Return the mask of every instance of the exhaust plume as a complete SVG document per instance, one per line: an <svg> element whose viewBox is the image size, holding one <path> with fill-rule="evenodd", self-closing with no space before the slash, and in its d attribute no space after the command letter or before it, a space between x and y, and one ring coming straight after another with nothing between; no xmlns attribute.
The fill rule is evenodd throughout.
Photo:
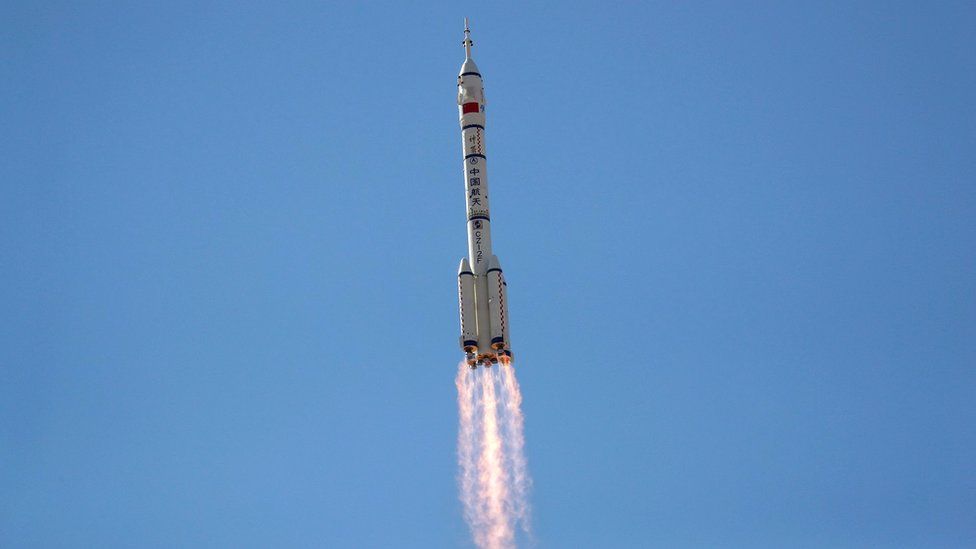
<svg viewBox="0 0 976 549"><path fill-rule="evenodd" d="M473 370L463 361L459 366L456 380L459 413L458 452L460 498L464 508L464 517L470 528L476 545L483 549L503 549L515 546L515 531L517 524L526 534L530 534L530 512L528 497L531 484L524 452L523 417L521 411L521 397L513 366L500 364L496 367Z"/></svg>

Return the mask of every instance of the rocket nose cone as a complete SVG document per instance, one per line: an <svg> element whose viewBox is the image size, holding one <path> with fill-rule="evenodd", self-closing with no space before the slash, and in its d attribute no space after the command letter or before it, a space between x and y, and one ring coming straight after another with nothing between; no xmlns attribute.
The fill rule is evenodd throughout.
<svg viewBox="0 0 976 549"><path fill-rule="evenodd" d="M468 73L475 73L480 75L480 71L475 63L472 59L466 59L463 64L460 71L461 75Z"/></svg>
<svg viewBox="0 0 976 549"><path fill-rule="evenodd" d="M463 258L460 263L459 266L458 272L459 276L462 273L467 272L471 272L470 265L467 258Z"/></svg>

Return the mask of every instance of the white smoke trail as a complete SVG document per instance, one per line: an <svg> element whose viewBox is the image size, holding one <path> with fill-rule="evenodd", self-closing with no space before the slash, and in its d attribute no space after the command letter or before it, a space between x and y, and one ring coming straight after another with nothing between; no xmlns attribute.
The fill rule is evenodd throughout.
<svg viewBox="0 0 976 549"><path fill-rule="evenodd" d="M528 502L528 495L531 487L531 483L524 451L524 419L521 409L522 398L518 382L516 378L513 366L504 366L500 368L501 373L505 410L504 418L507 433L506 440L509 445L507 456L509 463L512 487L511 494L511 505L516 519L524 532L530 533L530 510Z"/></svg>
<svg viewBox="0 0 976 549"><path fill-rule="evenodd" d="M480 477L479 490L482 501L486 503L485 516L489 523L484 546L493 548L512 547L513 533L506 506L508 499L508 483L503 452L504 446L499 427L499 413L495 382L497 369L482 368L480 383L483 405L482 414L483 430L481 444L481 454L478 462Z"/></svg>
<svg viewBox="0 0 976 549"><path fill-rule="evenodd" d="M464 516L471 529L476 545L484 549L502 549L514 547L516 522L529 534L530 514L527 496L531 485L524 453L523 418L520 407L521 396L513 367L509 365L471 370L463 361L459 366L456 382L458 393L459 419L458 450L460 498L464 507Z"/></svg>
<svg viewBox="0 0 976 549"><path fill-rule="evenodd" d="M477 481L475 450L477 443L477 438L474 419L476 407L473 376L468 375L469 369L466 363L461 361L456 379L456 385L458 393L459 428L457 449L459 468L459 484L462 503L464 507L464 518L469 525L473 525L477 519L478 509L476 493L475 489Z"/></svg>

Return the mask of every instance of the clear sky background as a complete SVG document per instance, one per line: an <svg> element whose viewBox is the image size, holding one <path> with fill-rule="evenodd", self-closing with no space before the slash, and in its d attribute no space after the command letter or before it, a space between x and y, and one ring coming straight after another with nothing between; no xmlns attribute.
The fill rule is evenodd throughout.
<svg viewBox="0 0 976 549"><path fill-rule="evenodd" d="M976 8L972 2L445 3L437 4L6 2L0 9L0 541L3 547L470 547L455 484L457 314L456 269L466 244L456 89L463 15L471 16L476 59L485 76L495 249L509 278L513 340L523 392L537 540L539 547L973 547L976 537Z"/></svg>

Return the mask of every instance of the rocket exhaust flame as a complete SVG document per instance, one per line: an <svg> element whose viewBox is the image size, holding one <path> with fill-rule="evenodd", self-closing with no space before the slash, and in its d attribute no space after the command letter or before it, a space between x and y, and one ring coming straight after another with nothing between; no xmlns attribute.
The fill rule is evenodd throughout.
<svg viewBox="0 0 976 549"><path fill-rule="evenodd" d="M499 368L502 382L502 393L504 397L506 439L509 445L506 457L509 461L511 489L514 516L525 533L530 533L530 516L528 502L528 494L531 487L531 481L524 452L524 420L521 409L522 398L518 382L515 376L514 366L504 366Z"/></svg>
<svg viewBox="0 0 976 549"><path fill-rule="evenodd" d="M484 545L490 547L503 547L512 545L512 528L507 516L508 484L504 461L501 435L498 424L498 405L495 388L494 371L486 372L481 377L480 383L482 402L483 433L481 443L481 453L478 460L480 499L488 505L484 516L489 520L487 536Z"/></svg>
<svg viewBox="0 0 976 549"><path fill-rule="evenodd" d="M457 452L459 468L459 475L458 479L465 520L472 527L478 518L477 487L475 451L478 439L474 418L477 405L474 399L474 377L465 375L468 369L466 363L462 362L456 379L456 385L458 393L459 426Z"/></svg>
<svg viewBox="0 0 976 549"><path fill-rule="evenodd" d="M528 535L530 519L528 494L531 483L524 454L523 419L520 408L521 397L513 366L509 365L471 370L463 360L459 365L456 380L458 392L459 422L458 445L459 489L465 517L477 546L484 549L503 549L515 546L516 524Z"/></svg>

